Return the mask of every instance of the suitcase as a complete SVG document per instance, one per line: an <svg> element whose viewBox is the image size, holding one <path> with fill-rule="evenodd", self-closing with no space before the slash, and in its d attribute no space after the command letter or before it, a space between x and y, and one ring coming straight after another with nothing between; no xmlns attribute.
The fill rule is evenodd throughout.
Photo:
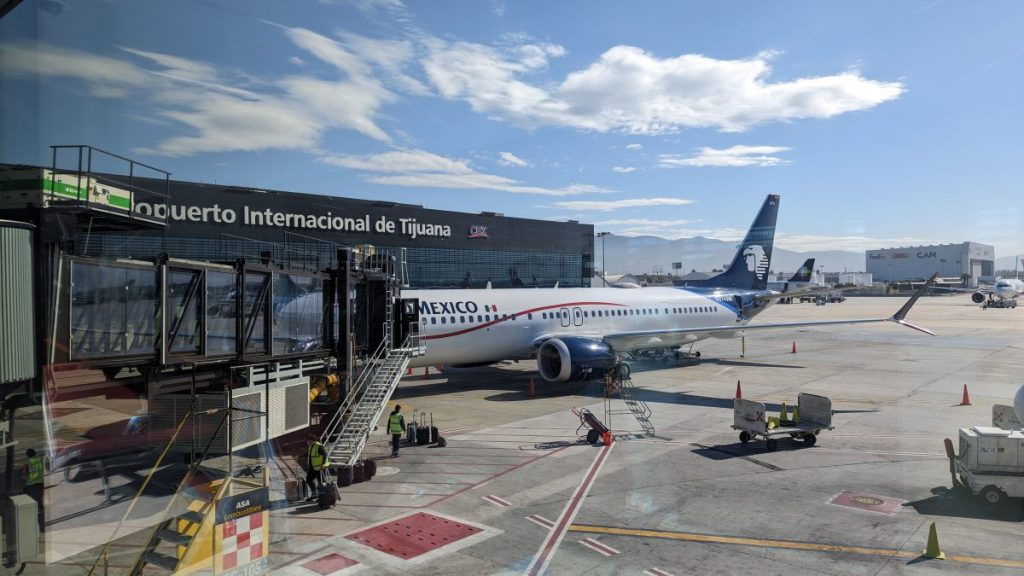
<svg viewBox="0 0 1024 576"><path fill-rule="evenodd" d="M354 484L363 482L365 478L365 473L364 464L361 460L352 466L352 483Z"/></svg>
<svg viewBox="0 0 1024 576"><path fill-rule="evenodd" d="M353 480L352 467L348 465L343 465L336 468L337 477L337 484L341 487L346 487L351 485Z"/></svg>
<svg viewBox="0 0 1024 576"><path fill-rule="evenodd" d="M321 489L317 499L318 506L322 509L326 509L335 506L338 500L340 494L337 485L331 477L326 468L321 471Z"/></svg>
<svg viewBox="0 0 1024 576"><path fill-rule="evenodd" d="M414 422L407 425L406 430L406 439L407 443L412 444L416 442L416 433L417 427L414 420Z"/></svg>
<svg viewBox="0 0 1024 576"><path fill-rule="evenodd" d="M430 440L430 432L429 428L426 424L426 412L422 412L417 426L416 435L416 444L428 444Z"/></svg>
<svg viewBox="0 0 1024 576"><path fill-rule="evenodd" d="M304 480L295 478L290 478L285 480L285 486L286 500L293 502L301 501L306 499L308 493L307 488L308 488Z"/></svg>
<svg viewBox="0 0 1024 576"><path fill-rule="evenodd" d="M430 414L430 434L429 443L437 443L440 437L438 428L434 425L432 411Z"/></svg>
<svg viewBox="0 0 1024 576"><path fill-rule="evenodd" d="M438 437L436 446L442 448L446 447L447 443L445 438L443 437Z"/></svg>
<svg viewBox="0 0 1024 576"><path fill-rule="evenodd" d="M371 459L365 459L364 462L364 481L368 481L372 479L376 474L377 470L377 465L375 460Z"/></svg>

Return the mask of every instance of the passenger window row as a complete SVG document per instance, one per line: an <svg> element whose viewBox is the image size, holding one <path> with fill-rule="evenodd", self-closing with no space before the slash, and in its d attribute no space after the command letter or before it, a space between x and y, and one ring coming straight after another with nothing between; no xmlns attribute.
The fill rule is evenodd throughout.
<svg viewBox="0 0 1024 576"><path fill-rule="evenodd" d="M582 312L585 318L656 315L667 314L694 314L715 312L719 311L719 306L701 306L697 307L678 307L659 309L655 308L587 310ZM441 325L492 322L492 314L485 315L435 316L429 316L429 323L432 325L443 324ZM541 312L541 319L569 319L569 313L564 311L557 312ZM493 321L517 320L517 314L493 314ZM424 325L428 324L428 317L423 317L420 321ZM527 313L527 320L533 320L533 313Z"/></svg>

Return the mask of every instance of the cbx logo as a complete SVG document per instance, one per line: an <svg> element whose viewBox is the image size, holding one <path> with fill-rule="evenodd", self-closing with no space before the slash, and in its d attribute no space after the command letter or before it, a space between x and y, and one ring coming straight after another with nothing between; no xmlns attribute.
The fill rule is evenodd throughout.
<svg viewBox="0 0 1024 576"><path fill-rule="evenodd" d="M471 226L469 229L468 238L472 239L477 238L488 238L487 230L487 226Z"/></svg>
<svg viewBox="0 0 1024 576"><path fill-rule="evenodd" d="M476 313L479 309L477 303L470 301L442 302L434 302L420 301L420 314L433 314Z"/></svg>

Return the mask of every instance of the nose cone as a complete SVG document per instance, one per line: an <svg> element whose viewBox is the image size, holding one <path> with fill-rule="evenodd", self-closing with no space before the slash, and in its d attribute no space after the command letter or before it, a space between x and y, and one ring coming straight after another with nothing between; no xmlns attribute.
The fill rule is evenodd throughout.
<svg viewBox="0 0 1024 576"><path fill-rule="evenodd" d="M1010 298L1014 297L1014 291L1011 287L1005 286L996 286L993 290L996 295L1001 298Z"/></svg>
<svg viewBox="0 0 1024 576"><path fill-rule="evenodd" d="M1024 386L1021 386L1016 395L1014 401L1014 407L1017 417L1020 422L1024 423Z"/></svg>

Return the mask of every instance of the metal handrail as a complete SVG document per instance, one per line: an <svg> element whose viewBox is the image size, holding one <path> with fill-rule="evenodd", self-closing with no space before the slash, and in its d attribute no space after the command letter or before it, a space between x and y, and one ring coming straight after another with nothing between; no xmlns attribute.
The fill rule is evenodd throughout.
<svg viewBox="0 0 1024 576"><path fill-rule="evenodd" d="M167 454L176 441L179 434L187 421L193 417L193 411L197 397L193 396L188 411L182 419L171 438L143 482L122 518L118 523L110 538L104 546L87 575L91 576L99 565L100 559L106 559L108 554L110 545L116 537L124 523L128 518Z"/></svg>
<svg viewBox="0 0 1024 576"><path fill-rule="evenodd" d="M138 559L130 572L131 576L141 575L146 553L153 549L158 538L159 533L167 519L167 515L184 490L188 488L189 484L201 465L225 423L229 420L230 410L224 409L225 413L199 458L194 461L172 496L170 501L161 514L161 520L151 534Z"/></svg>
<svg viewBox="0 0 1024 576"><path fill-rule="evenodd" d="M326 426L320 440L327 446L330 441L330 436L333 435L341 422L344 414L347 409L351 408L354 401L360 395L368 380L368 376L373 370L381 356L387 351L386 340L382 340L380 344L359 375L356 380L345 399Z"/></svg>
<svg viewBox="0 0 1024 576"><path fill-rule="evenodd" d="M413 333L408 335L400 348L394 350L384 346L387 342L382 342L381 346L384 350L379 349L358 380L354 390L336 413L321 439L325 445L329 445L328 453L334 452L343 441L344 433L349 423L342 423L344 413L362 401L362 396L369 385L381 371L387 363L378 363L384 356L383 352L398 352L401 359L410 355L410 345L418 340L418 334ZM346 447L350 449L354 446L350 438ZM330 437L336 433L336 440L331 444Z"/></svg>

